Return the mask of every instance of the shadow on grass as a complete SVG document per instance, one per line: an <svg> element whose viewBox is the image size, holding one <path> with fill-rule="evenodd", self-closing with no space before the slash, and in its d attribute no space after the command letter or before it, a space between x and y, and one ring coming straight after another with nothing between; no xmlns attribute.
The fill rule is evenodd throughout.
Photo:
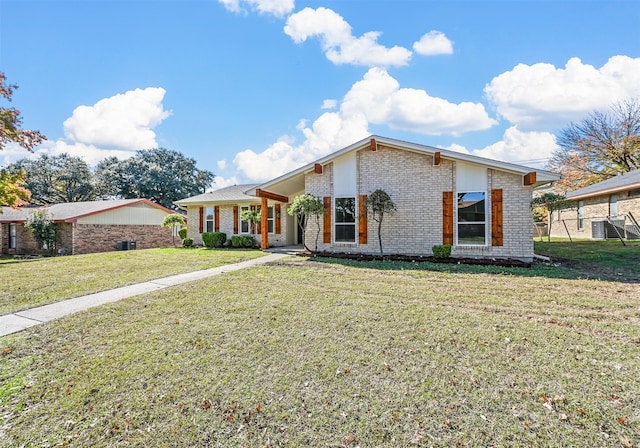
<svg viewBox="0 0 640 448"><path fill-rule="evenodd" d="M359 268L383 270L406 270L474 274L510 275L528 277L538 277L568 279L582 279L593 278L584 275L584 273L552 263L536 262L529 267L513 267L460 264L427 262L381 261L363 261L324 257L309 257L309 261L330 264Z"/></svg>

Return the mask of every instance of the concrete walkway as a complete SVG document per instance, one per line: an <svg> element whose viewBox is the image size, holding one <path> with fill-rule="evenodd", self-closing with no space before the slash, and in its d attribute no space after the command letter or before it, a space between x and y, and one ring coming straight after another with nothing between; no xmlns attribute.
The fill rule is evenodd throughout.
<svg viewBox="0 0 640 448"><path fill-rule="evenodd" d="M296 249L281 248L268 255L258 258L237 263L204 270L181 274L131 285L84 296L74 298L30 309L24 310L11 314L0 316L0 337L21 331L30 327L97 306L134 296L174 286L193 281L211 277L238 270L275 261L295 253Z"/></svg>

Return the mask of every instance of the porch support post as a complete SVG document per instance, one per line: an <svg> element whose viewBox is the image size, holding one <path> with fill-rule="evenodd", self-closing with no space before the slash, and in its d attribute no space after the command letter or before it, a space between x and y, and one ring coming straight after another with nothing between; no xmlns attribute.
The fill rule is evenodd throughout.
<svg viewBox="0 0 640 448"><path fill-rule="evenodd" d="M268 239L268 201L267 197L262 197L261 200L261 246L262 250L266 250L269 246Z"/></svg>

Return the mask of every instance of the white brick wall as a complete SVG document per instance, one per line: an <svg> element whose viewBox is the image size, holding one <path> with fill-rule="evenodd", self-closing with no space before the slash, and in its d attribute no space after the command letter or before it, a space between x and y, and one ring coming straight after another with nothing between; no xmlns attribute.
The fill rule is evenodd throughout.
<svg viewBox="0 0 640 448"><path fill-rule="evenodd" d="M189 206L187 209L187 216L188 222L187 229L187 237L193 239L195 244L203 244L201 232L199 234L199 210L200 206ZM234 234L233 204L219 206L220 218L220 231L227 234L227 239L230 239ZM287 244L287 226L286 211L288 204L281 203L281 233L277 234L273 233L268 235L269 243L270 246L283 246ZM257 224L257 233L253 234L259 245L262 239L259 228L259 224ZM248 206L248 204L239 204L239 215L243 206ZM269 206L274 205L274 201L269 201ZM259 201L253 205L261 205ZM237 229L241 230L240 222ZM214 205L206 205L211 208ZM275 221L274 223L274 232L275 230Z"/></svg>
<svg viewBox="0 0 640 448"><path fill-rule="evenodd" d="M442 160L440 166L433 166L433 158L428 155L380 146L376 152L364 149L357 152L358 177L357 181L358 195L369 194L377 189L383 189L390 195L397 207L397 214L384 217L382 229L383 248L386 254L412 254L431 255L433 245L442 244L442 192L455 190L455 166L453 161ZM533 255L532 217L529 207L533 188L523 186L522 176L489 169L489 190L487 195L488 227L491 221L491 189L503 188L504 247L454 247L453 255L461 257L489 257L531 259ZM345 251L359 253L379 253L377 230L378 222L368 218L368 244L348 244L322 243L322 229L318 249L322 251ZM319 197L333 196L333 167L329 164L324 166L323 174L308 173L305 178L307 192ZM312 219L309 223L307 246L313 247L316 227ZM490 227L488 231L490 245Z"/></svg>

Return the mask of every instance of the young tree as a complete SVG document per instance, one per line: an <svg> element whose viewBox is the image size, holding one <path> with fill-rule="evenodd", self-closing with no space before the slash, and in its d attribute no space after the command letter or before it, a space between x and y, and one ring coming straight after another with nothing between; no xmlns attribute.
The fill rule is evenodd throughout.
<svg viewBox="0 0 640 448"><path fill-rule="evenodd" d="M302 195L296 196L287 211L289 215L296 216L303 235L303 245L308 252L317 252L318 248L318 243L320 231L320 218L325 212L325 208L321 199L310 194L308 193ZM315 239L315 246L314 251L311 251L306 244L306 231L308 227L308 218L313 217L315 218L317 231Z"/></svg>
<svg viewBox="0 0 640 448"><path fill-rule="evenodd" d="M48 249L52 255L55 248L56 236L56 224L51 219L47 210L45 209L38 209L28 216L25 225L31 232L34 238L38 242L39 247Z"/></svg>
<svg viewBox="0 0 640 448"><path fill-rule="evenodd" d="M575 182L566 189L574 189L600 181L616 175L640 168L640 99L628 99L612 106L609 112L594 111L577 124L572 123L566 128L561 130L557 138L557 142L560 147L553 155L549 165L552 170L571 175L564 183L570 179Z"/></svg>
<svg viewBox="0 0 640 448"><path fill-rule="evenodd" d="M251 229L253 229L256 224L261 221L261 211L257 209L253 210L249 209L241 211L240 215L242 220L248 222Z"/></svg>
<svg viewBox="0 0 640 448"><path fill-rule="evenodd" d="M138 151L134 157L121 161L114 157L103 160L98 166L96 172L97 181L101 196L124 198L146 198L154 201L170 209L177 209L173 202L179 199L204 193L206 188L210 186L214 178L214 174L206 170L197 169L195 159L186 157L178 152L162 148Z"/></svg>
<svg viewBox="0 0 640 448"><path fill-rule="evenodd" d="M383 256L382 236L381 232L382 224L385 215L392 215L396 212L397 208L388 193L382 189L378 189L366 197L365 204L372 219L378 223L378 227L377 231L380 251L380 255Z"/></svg>
<svg viewBox="0 0 640 448"><path fill-rule="evenodd" d="M532 199L530 206L532 210L537 210L546 213L548 240L548 249L550 255L551 249L550 241L551 239L551 232L553 221L553 213L558 210L567 208L571 206L572 201L568 200L562 195L551 192L546 192L539 196Z"/></svg>
<svg viewBox="0 0 640 448"><path fill-rule="evenodd" d="M88 201L93 200L97 197L93 174L83 159L64 153L65 154L51 156L44 154L35 159L23 159L8 166L7 169L12 172L26 171L25 188L31 191L31 203L38 205L47 205L59 203Z"/></svg>
<svg viewBox="0 0 640 448"><path fill-rule="evenodd" d="M175 248L175 235L177 227L181 227L185 225L185 220L183 215L175 213L165 216L161 224L162 227L170 227L172 231L172 243Z"/></svg>
<svg viewBox="0 0 640 448"><path fill-rule="evenodd" d="M22 121L19 111L14 108L0 107L0 151L4 148L7 143L13 142L27 150L32 151L33 147L43 141L46 137L37 131L27 130L21 129ZM12 173L2 170L0 172L0 205L5 205L13 207L24 205L25 201L29 199L29 195L24 186L24 173ZM6 84L6 77L4 73L0 71L0 97L11 103L14 90L19 87L16 85Z"/></svg>

